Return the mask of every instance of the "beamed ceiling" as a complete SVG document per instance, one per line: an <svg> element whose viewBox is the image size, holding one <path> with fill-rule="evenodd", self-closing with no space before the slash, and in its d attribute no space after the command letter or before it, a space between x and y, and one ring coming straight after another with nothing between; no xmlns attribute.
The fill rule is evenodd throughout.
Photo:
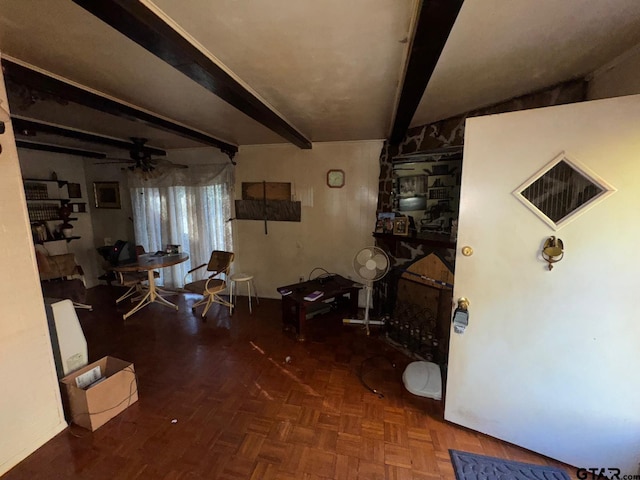
<svg viewBox="0 0 640 480"><path fill-rule="evenodd" d="M409 127L437 121L566 81L587 76L640 44L640 4L639 0L389 0L280 0L243 2L235 0L101 0L0 0L0 44L11 109L18 140L100 152L114 148L130 148L130 137L148 138L148 145L163 150L213 145L232 156L241 145L289 142L301 148L312 148L312 142L402 138Z"/></svg>

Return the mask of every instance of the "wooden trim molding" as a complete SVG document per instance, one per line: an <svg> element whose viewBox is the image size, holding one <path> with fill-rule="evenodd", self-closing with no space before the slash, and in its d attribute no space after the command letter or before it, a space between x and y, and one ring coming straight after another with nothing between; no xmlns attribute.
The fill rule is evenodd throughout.
<svg viewBox="0 0 640 480"><path fill-rule="evenodd" d="M85 150L48 144L31 142L22 140L16 140L16 146L19 148L56 153L66 154L88 158L102 159L106 159L106 154L103 153Z"/></svg>
<svg viewBox="0 0 640 480"><path fill-rule="evenodd" d="M206 145L214 146L231 157L237 152L238 147L201 132L113 99L101 95L50 76L3 58L2 65L5 78L19 85L24 85L39 91L47 93L66 100L116 116L147 125L151 127L170 132Z"/></svg>
<svg viewBox="0 0 640 480"><path fill-rule="evenodd" d="M297 146L304 149L311 149L312 143L306 137L252 92L218 65L209 57L142 3L137 1L123 0L72 0L77 4L194 81L237 109Z"/></svg>
<svg viewBox="0 0 640 480"><path fill-rule="evenodd" d="M390 143L394 145L400 143L404 137L431 77L461 8L464 0L423 0L418 19L409 55L405 76L392 130L390 137Z"/></svg>
<svg viewBox="0 0 640 480"><path fill-rule="evenodd" d="M60 126L41 122L35 120L12 116L11 117L14 133L18 135L22 134L26 135L30 135L34 133L46 133L74 139L121 149L129 151L141 149L144 152L156 156L166 156L166 151L161 149L145 146L140 148L139 144L101 135L94 133L81 131Z"/></svg>

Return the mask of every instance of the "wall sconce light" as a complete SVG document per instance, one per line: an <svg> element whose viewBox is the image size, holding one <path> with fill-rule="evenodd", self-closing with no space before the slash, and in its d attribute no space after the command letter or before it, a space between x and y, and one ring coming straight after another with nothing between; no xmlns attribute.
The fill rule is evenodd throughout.
<svg viewBox="0 0 640 480"><path fill-rule="evenodd" d="M563 241L555 236L550 236L545 242L543 246L542 252L542 256L545 261L548 262L548 269L552 271L553 265L551 264L558 262L563 258L564 254L564 248Z"/></svg>

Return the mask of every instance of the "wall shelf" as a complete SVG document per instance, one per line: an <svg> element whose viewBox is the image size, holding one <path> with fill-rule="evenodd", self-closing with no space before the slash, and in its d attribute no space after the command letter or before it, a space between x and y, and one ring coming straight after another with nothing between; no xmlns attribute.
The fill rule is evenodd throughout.
<svg viewBox="0 0 640 480"><path fill-rule="evenodd" d="M431 233L435 232L447 234L451 231L453 222L457 220L460 188L461 170L461 147L454 147L431 152L425 152L393 158L393 186L391 197L392 211L411 217L418 233Z"/></svg>
<svg viewBox="0 0 640 480"><path fill-rule="evenodd" d="M68 185L68 181L61 180L41 179L28 178L24 178L23 181L24 184L31 183L57 183L58 187L58 188L62 188L64 186Z"/></svg>
<svg viewBox="0 0 640 480"><path fill-rule="evenodd" d="M68 243L73 240L76 240L82 238L79 236L73 236L69 237L64 237L57 239L47 240L40 242L35 242L39 244L44 244L54 242L65 240Z"/></svg>
<svg viewBox="0 0 640 480"><path fill-rule="evenodd" d="M86 202L71 202L68 190L69 182L62 180L24 178L23 182L27 208L31 225L34 242L40 244L53 241L64 240L68 242L82 237L78 236L63 236L61 227L65 222L77 221L78 217L66 217L69 212L78 213L86 212Z"/></svg>
<svg viewBox="0 0 640 480"><path fill-rule="evenodd" d="M85 213L87 212L86 207L86 202L69 202L68 204L71 208L73 213Z"/></svg>

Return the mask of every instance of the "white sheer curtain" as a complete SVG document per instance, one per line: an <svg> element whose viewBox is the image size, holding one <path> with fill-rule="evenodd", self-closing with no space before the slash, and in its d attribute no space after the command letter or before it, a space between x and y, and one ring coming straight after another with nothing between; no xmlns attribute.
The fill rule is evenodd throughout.
<svg viewBox="0 0 640 480"><path fill-rule="evenodd" d="M182 250L189 253L190 258L187 262L171 267L160 269L160 278L157 283L170 287L182 287L185 273L194 267L208 262L213 250L222 250L233 251L231 222L226 222L231 216L231 201L233 197L234 170L231 165L214 165L190 165L188 169L166 169L155 173L154 177L145 179L134 173L129 174L129 182L132 204L136 243L143 246L147 252L152 253L159 250L164 250L167 244L178 244L182 246ZM204 278L206 272L198 272L195 279Z"/></svg>

